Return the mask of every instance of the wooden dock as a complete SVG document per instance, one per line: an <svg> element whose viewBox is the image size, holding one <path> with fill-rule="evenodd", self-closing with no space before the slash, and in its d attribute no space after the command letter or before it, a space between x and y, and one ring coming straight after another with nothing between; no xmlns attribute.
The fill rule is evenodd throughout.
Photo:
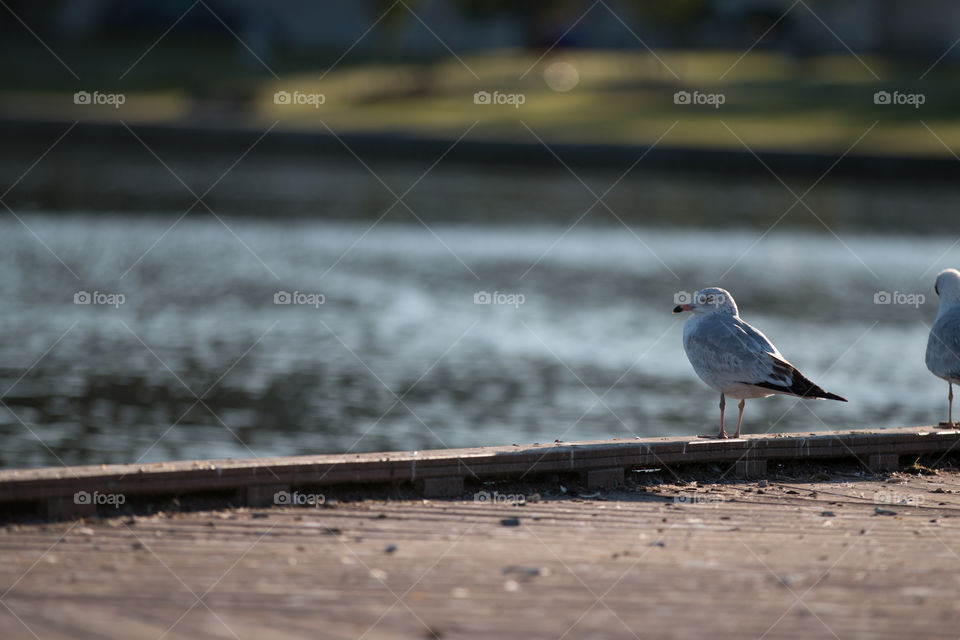
<svg viewBox="0 0 960 640"><path fill-rule="evenodd" d="M748 435L740 439L723 440L688 436L423 451L171 462L145 464L68 467L0 471L0 512L56 517L109 515L119 498L129 505L193 496L209 496L228 499L233 505L270 506L278 493L321 493L335 487L355 487L413 485L426 497L456 497L464 493L465 482L528 480L559 474L574 474L592 488L618 485L630 469L674 468L699 464L724 464L728 473L740 478L763 476L769 463L811 460L848 459L875 471L896 469L901 457L960 451L960 430L934 427L909 427L871 431L834 431L803 434Z"/></svg>
<svg viewBox="0 0 960 640"><path fill-rule="evenodd" d="M752 437L739 441L680 438L444 451L6 471L0 473L0 507L8 523L0 531L0 638L21 638L551 638L850 638L957 637L960 614L960 472L951 468L960 449L959 431L919 428ZM75 493L87 492L92 498L74 505L87 515L66 520ZM461 489L454 497L423 498L421 492L451 493L451 483Z"/></svg>

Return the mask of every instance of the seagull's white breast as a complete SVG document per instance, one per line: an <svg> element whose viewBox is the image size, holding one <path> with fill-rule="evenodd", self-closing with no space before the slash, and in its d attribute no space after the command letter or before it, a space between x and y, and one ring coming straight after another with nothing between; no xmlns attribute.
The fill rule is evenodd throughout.
<svg viewBox="0 0 960 640"><path fill-rule="evenodd" d="M931 331L928 341L925 360L927 368L935 375L960 385L960 305L942 305Z"/></svg>

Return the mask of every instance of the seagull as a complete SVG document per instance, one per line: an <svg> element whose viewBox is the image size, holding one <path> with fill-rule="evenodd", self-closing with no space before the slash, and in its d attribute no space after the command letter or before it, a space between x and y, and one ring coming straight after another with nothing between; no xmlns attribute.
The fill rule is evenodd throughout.
<svg viewBox="0 0 960 640"><path fill-rule="evenodd" d="M952 419L953 384L960 384L960 271L953 269L946 269L938 274L935 284L935 291L940 299L938 312L929 336L925 360L927 368L935 375L948 381L948 426L955 426Z"/></svg>
<svg viewBox="0 0 960 640"><path fill-rule="evenodd" d="M736 439L740 436L745 399L760 398L780 394L812 399L819 398L848 402L845 398L824 390L802 375L761 332L740 318L737 306L731 294L722 288L710 287L696 292L690 303L675 305L673 313L691 311L693 315L685 322L683 334L684 349L697 375L710 387L720 393L720 438L728 438L724 425L725 396L740 400Z"/></svg>

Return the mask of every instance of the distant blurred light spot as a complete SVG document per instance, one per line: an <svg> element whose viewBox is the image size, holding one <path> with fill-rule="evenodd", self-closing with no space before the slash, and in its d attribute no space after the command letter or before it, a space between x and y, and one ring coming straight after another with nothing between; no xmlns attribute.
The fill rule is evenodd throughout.
<svg viewBox="0 0 960 640"><path fill-rule="evenodd" d="M576 68L568 62L554 62L547 67L544 72L544 78L547 85L552 89L559 92L571 91L579 82L579 74Z"/></svg>

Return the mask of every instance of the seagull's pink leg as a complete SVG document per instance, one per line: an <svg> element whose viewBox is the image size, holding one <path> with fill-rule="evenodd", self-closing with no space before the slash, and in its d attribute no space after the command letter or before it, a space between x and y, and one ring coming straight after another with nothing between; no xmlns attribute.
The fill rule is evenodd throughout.
<svg viewBox="0 0 960 640"><path fill-rule="evenodd" d="M725 431L724 426L725 401L725 397L723 393L721 393L720 401L719 406L721 414L720 419L720 430L718 436L720 438L724 438L724 439L728 437Z"/></svg>
<svg viewBox="0 0 960 640"><path fill-rule="evenodd" d="M949 391L948 396L948 425L953 428L954 424L952 418L952 403L954 395L952 389L952 382L948 382Z"/></svg>
<svg viewBox="0 0 960 640"><path fill-rule="evenodd" d="M741 400L738 404L739 411L737 429L736 433L735 438L741 438L741 426L743 413L745 405L745 399L741 399Z"/></svg>

